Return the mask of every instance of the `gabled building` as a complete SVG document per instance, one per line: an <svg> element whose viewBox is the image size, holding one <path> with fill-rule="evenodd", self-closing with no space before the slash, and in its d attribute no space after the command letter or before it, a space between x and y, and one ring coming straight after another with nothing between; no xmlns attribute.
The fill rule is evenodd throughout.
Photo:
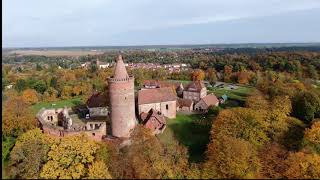
<svg viewBox="0 0 320 180"><path fill-rule="evenodd" d="M144 112L140 114L141 124L142 122L143 126L151 130L153 134L158 134L163 132L166 127L166 120L164 116L159 112L155 110L153 108L147 113Z"/></svg>
<svg viewBox="0 0 320 180"><path fill-rule="evenodd" d="M199 100L207 95L207 89L202 81L192 81L184 88L183 95L183 99L189 99L195 102L201 101Z"/></svg>
<svg viewBox="0 0 320 180"><path fill-rule="evenodd" d="M86 104L89 111L90 118L91 117L103 116L107 116L109 115L108 104L108 99L109 99L106 93L98 92L94 92L91 97L87 100Z"/></svg>
<svg viewBox="0 0 320 180"><path fill-rule="evenodd" d="M194 108L196 111L205 112L206 112L210 106L217 106L219 105L219 101L217 97L213 94L210 94L202 98L201 99L197 104L196 103Z"/></svg>
<svg viewBox="0 0 320 180"><path fill-rule="evenodd" d="M178 98L177 101L177 111L189 112L193 111L193 106L194 104L192 100L188 99L186 99Z"/></svg>
<svg viewBox="0 0 320 180"><path fill-rule="evenodd" d="M147 113L152 109L158 111L165 116L169 118L175 118L176 116L176 102L177 96L176 98L175 90L170 87L164 87L166 88L161 88L149 89L139 90L138 95L138 106L139 114L144 113L142 112Z"/></svg>

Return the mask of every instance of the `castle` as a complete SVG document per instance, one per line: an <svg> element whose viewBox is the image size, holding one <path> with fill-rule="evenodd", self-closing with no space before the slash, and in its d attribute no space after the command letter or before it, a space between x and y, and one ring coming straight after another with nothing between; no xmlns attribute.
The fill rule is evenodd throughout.
<svg viewBox="0 0 320 180"><path fill-rule="evenodd" d="M42 109L38 112L37 116L41 129L46 133L62 137L76 134L84 132L91 138L99 141L106 138L116 138L124 139L129 138L132 131L138 123L137 117L139 117L141 124L147 128L151 129L153 134L162 133L166 127L166 118L176 118L176 111L185 111L190 112L194 110L200 112L204 112L212 105L217 106L219 103L218 99L212 94L207 95L207 89L202 82L191 82L184 88L181 83L177 84L168 83L157 81L149 81L137 92L137 101L135 96L134 77L128 75L126 68L121 55L116 58L116 64L114 68L113 76L107 78L108 86L108 93L104 92L96 92L90 97L85 105L73 109L69 108L51 109Z"/></svg>
<svg viewBox="0 0 320 180"><path fill-rule="evenodd" d="M50 109L42 109L38 112L37 116L41 129L46 133L62 137L64 136L76 134L83 132L93 139L100 140L108 135L107 130L113 137L120 138L128 138L138 122L137 123L135 112L134 80L134 76L129 76L127 72L121 55L119 55L114 69L114 74L107 79L109 87L108 97L100 95L100 93L94 94L88 99L86 107L81 107L76 110L66 109L68 108ZM109 102L109 108L106 108L106 103L105 98L108 98ZM108 131L107 125L112 128Z"/></svg>

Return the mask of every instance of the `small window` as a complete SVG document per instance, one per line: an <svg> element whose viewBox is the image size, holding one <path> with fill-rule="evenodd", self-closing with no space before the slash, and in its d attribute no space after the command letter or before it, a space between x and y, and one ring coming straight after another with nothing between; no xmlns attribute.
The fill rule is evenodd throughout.
<svg viewBox="0 0 320 180"><path fill-rule="evenodd" d="M50 120L50 116L48 116L47 119Z"/></svg>
<svg viewBox="0 0 320 180"><path fill-rule="evenodd" d="M51 122L53 120L53 116L51 116Z"/></svg>
<svg viewBox="0 0 320 180"><path fill-rule="evenodd" d="M166 104L166 108L168 111L169 107L168 104Z"/></svg>
<svg viewBox="0 0 320 180"><path fill-rule="evenodd" d="M95 136L95 133L92 133L93 136Z"/></svg>

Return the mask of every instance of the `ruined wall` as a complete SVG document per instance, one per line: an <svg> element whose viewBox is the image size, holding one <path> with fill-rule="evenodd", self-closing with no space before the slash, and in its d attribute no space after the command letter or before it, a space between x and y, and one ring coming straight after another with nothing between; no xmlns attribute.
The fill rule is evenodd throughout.
<svg viewBox="0 0 320 180"><path fill-rule="evenodd" d="M96 107L92 108L89 108L90 117L103 116L108 116L109 112L108 108L106 107Z"/></svg>

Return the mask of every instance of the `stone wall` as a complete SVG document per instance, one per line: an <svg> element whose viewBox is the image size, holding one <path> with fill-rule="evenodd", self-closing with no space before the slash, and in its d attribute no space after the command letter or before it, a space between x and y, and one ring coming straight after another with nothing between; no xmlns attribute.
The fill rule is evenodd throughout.
<svg viewBox="0 0 320 180"><path fill-rule="evenodd" d="M108 116L109 112L108 108L106 107L95 107L93 108L87 108L89 109L90 117L103 116Z"/></svg>
<svg viewBox="0 0 320 180"><path fill-rule="evenodd" d="M161 112L165 117L172 118L176 118L176 101L166 101L168 102L163 102L147 104L142 104L138 106L139 110L139 114L141 114L143 112L148 113L152 108L157 111Z"/></svg>

